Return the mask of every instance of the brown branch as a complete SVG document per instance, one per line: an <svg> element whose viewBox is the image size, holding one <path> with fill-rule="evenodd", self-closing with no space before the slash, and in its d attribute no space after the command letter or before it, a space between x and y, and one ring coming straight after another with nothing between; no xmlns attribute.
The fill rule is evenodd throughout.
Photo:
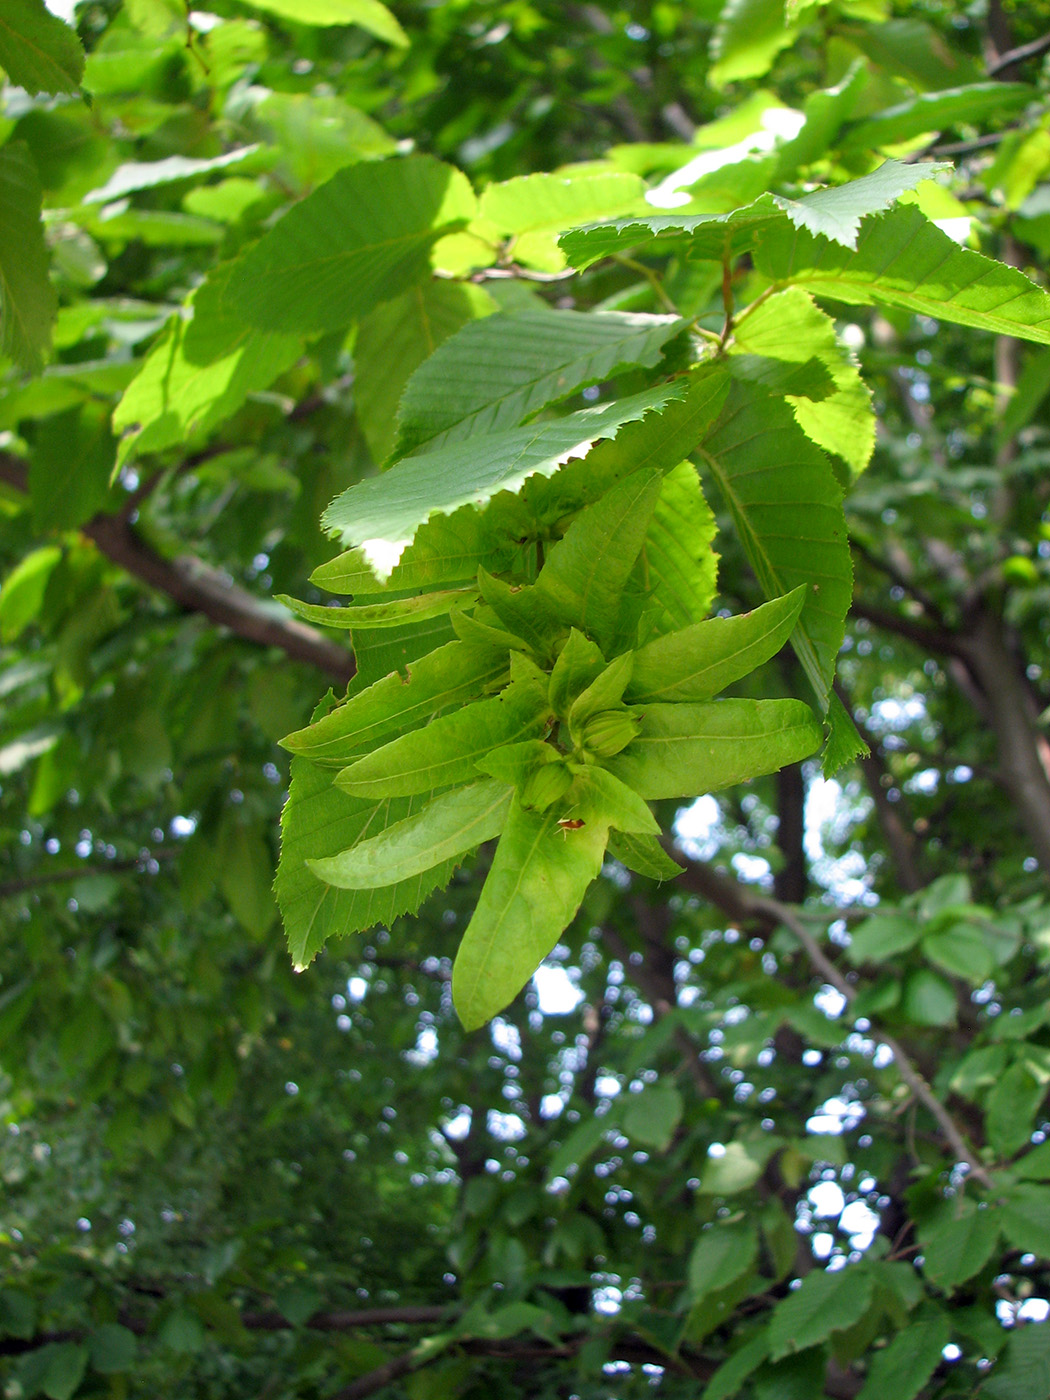
<svg viewBox="0 0 1050 1400"><path fill-rule="evenodd" d="M757 920L768 928L782 926L794 935L815 971L852 1005L858 993L825 953L799 911L779 901L753 893L740 883L702 863L690 862L678 882L708 898L737 922L748 924ZM991 1181L962 1131L912 1061L902 1044L879 1028L873 1034L890 1049L903 1080L936 1120L959 1161L966 1163L974 1177L990 1187ZM822 910L821 919L827 918Z"/></svg>
<svg viewBox="0 0 1050 1400"><path fill-rule="evenodd" d="M1050 50L1050 32L1039 38L1001 53L987 68L988 77L994 77L1005 70Z"/></svg>
<svg viewBox="0 0 1050 1400"><path fill-rule="evenodd" d="M345 686L357 670L352 653L296 619L275 615L257 598L202 562L186 558L169 560L156 553L121 515L98 514L82 527L82 532L95 543L101 552L140 581L161 592L186 611L202 615L247 641L282 650L291 658L314 666ZM0 452L0 479L24 492L27 488L27 473L22 461L10 454Z"/></svg>
<svg viewBox="0 0 1050 1400"><path fill-rule="evenodd" d="M170 849L159 848L150 850L142 855L131 858L111 861L103 865L86 865L38 873L0 882L0 899L23 893L33 889L53 884L66 883L87 877L136 870L142 871L148 859L167 860L174 858L175 852Z"/></svg>
<svg viewBox="0 0 1050 1400"><path fill-rule="evenodd" d="M869 750L867 754L860 756L859 763L872 797L877 818L895 867L900 888L908 893L916 893L929 882L920 872L918 855L913 828L903 821L899 803L892 803L889 799L886 781L890 776L876 737L869 732L854 712L851 700L840 681L835 681L834 688L857 727Z"/></svg>

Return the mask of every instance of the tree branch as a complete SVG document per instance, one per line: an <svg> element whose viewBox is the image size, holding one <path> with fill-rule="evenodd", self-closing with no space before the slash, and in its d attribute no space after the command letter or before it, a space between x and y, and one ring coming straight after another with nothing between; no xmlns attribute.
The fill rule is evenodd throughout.
<svg viewBox="0 0 1050 1400"><path fill-rule="evenodd" d="M852 1005L858 993L828 957L806 924L800 911L778 901L753 893L729 877L699 863L690 863L686 871L692 878L679 877L680 882L700 892L706 890L706 896L737 921L745 923L758 919L771 927L782 926L794 935L816 972ZM902 1079L937 1122L959 1161L967 1164L973 1176L989 1187L992 1183L964 1134L912 1061L901 1043L879 1028L873 1032L891 1051Z"/></svg>
<svg viewBox="0 0 1050 1400"><path fill-rule="evenodd" d="M220 572L190 558L166 560L142 540L123 516L98 514L81 529L107 557L141 582L161 592L186 611L200 614L247 641L284 651L291 659L311 664L345 686L357 670L352 653L298 620L280 616L246 590L227 580ZM24 493L28 486L25 464L9 453L0 453L0 479Z"/></svg>

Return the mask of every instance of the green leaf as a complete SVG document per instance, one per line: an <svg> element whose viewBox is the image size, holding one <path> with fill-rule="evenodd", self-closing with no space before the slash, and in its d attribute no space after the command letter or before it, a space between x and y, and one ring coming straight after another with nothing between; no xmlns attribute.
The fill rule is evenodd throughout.
<svg viewBox="0 0 1050 1400"><path fill-rule="evenodd" d="M231 313L261 330L308 333L339 329L428 277L430 247L439 236L472 216L474 196L462 173L426 155L349 165L291 209L238 263L227 293Z"/></svg>
<svg viewBox="0 0 1050 1400"><path fill-rule="evenodd" d="M772 195L767 194L745 207L723 214L685 215L647 215L588 225L563 234L559 241L571 265L581 272L600 260L630 252L638 247L648 254L675 250L688 259L726 260L752 249L760 229L787 225L787 219Z"/></svg>
<svg viewBox="0 0 1050 1400"><path fill-rule="evenodd" d="M828 711L825 718L828 729L828 737L821 760L823 778L830 778L841 768L857 757L866 755L871 750L861 736L853 719L843 704L837 692L832 691L829 697Z"/></svg>
<svg viewBox="0 0 1050 1400"><path fill-rule="evenodd" d="M937 1217L931 1231L920 1230L920 1240L924 1257L923 1272L933 1283L946 1292L954 1289L978 1273L990 1259L999 1239L999 1224L995 1208L980 1208L971 1200L965 1198L951 1204L950 1213Z"/></svg>
<svg viewBox="0 0 1050 1400"><path fill-rule="evenodd" d="M590 682L574 699L569 709L569 722L574 732L582 727L588 719L602 711L609 710L620 705L624 691L631 677L634 653L626 652L617 657L597 675Z"/></svg>
<svg viewBox="0 0 1050 1400"><path fill-rule="evenodd" d="M854 965L858 966L868 962L877 963L887 961L915 946L921 935L921 928L914 919L898 914L876 914L863 922L852 931L847 956Z"/></svg>
<svg viewBox="0 0 1050 1400"><path fill-rule="evenodd" d="M36 1325L36 1305L32 1297L21 1289L7 1287L0 1289L0 1335L26 1340L32 1338Z"/></svg>
<svg viewBox="0 0 1050 1400"><path fill-rule="evenodd" d="M492 184L486 188L479 201L479 221L511 239L510 250L514 261L555 273L566 265L554 236L573 225L612 216L638 205L644 198L645 184L637 175L620 172L582 175L535 173Z"/></svg>
<svg viewBox="0 0 1050 1400"><path fill-rule="evenodd" d="M856 250L861 219L890 208L902 194L937 174L952 170L949 163L919 163L907 165L890 158L874 171L854 181L810 193L797 200L776 196L776 202L796 228L830 239L850 249Z"/></svg>
<svg viewBox="0 0 1050 1400"><path fill-rule="evenodd" d="M294 965L301 969L308 965L329 939L369 929L380 923L389 927L398 916L415 912L429 893L448 882L457 863L454 859L394 885L366 891L341 891L318 880L306 866L307 859L333 856L414 813L427 799L411 798L374 804L351 797L333 786L331 775L302 760L293 760L290 795L282 814L282 848L275 888Z"/></svg>
<svg viewBox="0 0 1050 1400"><path fill-rule="evenodd" d="M1050 350L1043 350L1029 354L1013 394L999 420L996 441L998 451L1032 421L1050 390Z"/></svg>
<svg viewBox="0 0 1050 1400"><path fill-rule="evenodd" d="M260 149L257 144L242 147L213 158L199 159L175 155L151 162L129 162L119 165L102 186L86 193L81 200L85 204L106 204L118 200L131 193L183 180L195 180L215 171L240 162Z"/></svg>
<svg viewBox="0 0 1050 1400"><path fill-rule="evenodd" d="M416 794L477 778L475 760L500 745L542 736L552 718L541 686L529 681L508 686L498 697L477 701L381 746L341 771L336 780L338 786L353 795L375 799Z"/></svg>
<svg viewBox="0 0 1050 1400"><path fill-rule="evenodd" d="M504 826L512 791L503 783L495 780L475 783L438 796L422 810L336 856L306 862L313 873L326 883L344 889L374 888L397 883L427 871L434 866L456 858L497 836Z"/></svg>
<svg viewBox="0 0 1050 1400"><path fill-rule="evenodd" d="M237 275L238 262L218 267L192 297L192 320L175 317L159 342L154 346L113 413L113 428L122 435L117 458L119 466L131 457L159 451L204 436L238 410L252 393L265 389L301 357L303 346L299 337L254 330L230 312L225 292Z"/></svg>
<svg viewBox="0 0 1050 1400"><path fill-rule="evenodd" d="M631 365L653 366L660 360L663 346L685 323L679 317L610 312L589 313L538 308L502 314L464 326L425 361L408 382L399 410L397 454L405 455L427 442L432 450L474 435L515 427L549 403L561 401L585 386L605 381Z"/></svg>
<svg viewBox="0 0 1050 1400"><path fill-rule="evenodd" d="M17 3L7 3L0 10L0 65L13 85L23 87L31 95L42 93L76 93L83 75L85 55L75 30L48 10L43 0L17 0Z"/></svg>
<svg viewBox="0 0 1050 1400"><path fill-rule="evenodd" d="M343 767L355 757L389 738L431 718L445 709L469 701L507 678L507 653L454 640L412 663L407 679L396 673L385 676L306 728L284 738L282 747L322 765Z"/></svg>
<svg viewBox="0 0 1050 1400"><path fill-rule="evenodd" d="M334 500L322 519L322 526L347 544L359 544L365 557L379 577L387 577L420 526L436 514L451 514L462 506L483 507L498 491L517 491L532 474L552 475L570 457L583 457L597 439L615 436L622 426L664 406L683 392L677 385L663 385L605 405L585 409L559 419L495 433L401 460L382 475L354 485Z"/></svg>
<svg viewBox="0 0 1050 1400"><path fill-rule="evenodd" d="M755 1263L758 1249L758 1232L753 1222L744 1216L724 1222L717 1221L703 1229L690 1255L687 1272L688 1286L691 1299L695 1300L710 1292L726 1287L751 1269Z"/></svg>
<svg viewBox="0 0 1050 1400"><path fill-rule="evenodd" d="M717 89L740 79L761 76L768 72L780 51L794 43L798 35L798 27L785 22L784 0L729 0L723 9L710 46L710 55L713 62L707 79Z"/></svg>
<svg viewBox="0 0 1050 1400"><path fill-rule="evenodd" d="M575 779L567 795L562 816L568 819L578 819L607 828L612 827L624 834L658 836L660 828L645 802L632 790L605 769L597 766L570 763L569 767Z"/></svg>
<svg viewBox="0 0 1050 1400"><path fill-rule="evenodd" d="M903 1015L914 1024L929 1026L949 1026L955 1023L957 1010L955 993L950 983L936 973L923 969L909 975L904 985L901 1007Z"/></svg>
<svg viewBox="0 0 1050 1400"><path fill-rule="evenodd" d="M57 308L57 297L48 276L49 260L41 222L41 191L36 169L26 144L10 140L0 151L0 351L30 373L38 373L51 344L51 328ZM59 21L54 21L63 29L68 28Z"/></svg>
<svg viewBox="0 0 1050 1400"><path fill-rule="evenodd" d="M38 1382L39 1389L50 1400L70 1400L76 1393L88 1365L88 1349L71 1341L57 1341L42 1349L46 1352L46 1368Z"/></svg>
<svg viewBox="0 0 1050 1400"><path fill-rule="evenodd" d="M850 353L837 342L833 320L817 308L810 296L799 288L788 288L746 312L733 332L737 346L754 353L789 362L798 362L815 355L830 371L835 392L818 402L799 396L789 397L799 426L819 447L843 459L856 475L868 465L875 444L875 421L870 394Z"/></svg>
<svg viewBox="0 0 1050 1400"><path fill-rule="evenodd" d="M107 405L88 403L48 417L41 423L34 442L28 475L34 525L41 532L75 528L90 519L108 500L110 479L116 455L116 442L110 430L110 412Z"/></svg>
<svg viewBox="0 0 1050 1400"><path fill-rule="evenodd" d="M744 1382L768 1357L770 1345L767 1330L762 1328L734 1352L713 1374L704 1392L704 1400L732 1400L739 1392Z"/></svg>
<svg viewBox="0 0 1050 1400"><path fill-rule="evenodd" d="M643 1087L640 1092L628 1095L621 1103L620 1128L633 1142L657 1152L667 1152L683 1116L684 1106L681 1093L674 1086L657 1084Z"/></svg>
<svg viewBox="0 0 1050 1400"><path fill-rule="evenodd" d="M1050 1392L1050 1328L1036 1323L1014 1328L1003 1354L981 1388L981 1400L1043 1400Z"/></svg>
<svg viewBox="0 0 1050 1400"><path fill-rule="evenodd" d="M818 296L850 304L884 304L998 334L1050 344L1050 297L1021 272L958 245L912 206L904 205L864 222L854 253L803 231L771 230L765 233L755 251L756 268L779 285L796 284Z"/></svg>
<svg viewBox="0 0 1050 1400"><path fill-rule="evenodd" d="M651 704L643 711L639 736L619 755L608 761L607 768L645 799L693 797L760 776L810 756L820 747L822 731L809 707L798 700L752 700L736 699L694 704Z"/></svg>
<svg viewBox="0 0 1050 1400"><path fill-rule="evenodd" d="M600 871L608 832L592 822L574 830L562 830L554 813L540 814L525 809L515 798L476 909L458 950L453 971L453 1001L465 1029L477 1029L511 1001L553 947L577 911L589 884Z"/></svg>
<svg viewBox="0 0 1050 1400"><path fill-rule="evenodd" d="M311 582L339 594L375 594L475 581L479 564L483 562L491 569L503 569L508 566L516 547L513 541L497 537L489 513L481 514L469 507L448 516L436 516L418 530L413 541L385 582L378 580L362 551L355 549L346 551L313 571Z"/></svg>
<svg viewBox="0 0 1050 1400"><path fill-rule="evenodd" d="M867 1312L872 1300L873 1284L871 1274L861 1269L849 1266L835 1271L815 1269L803 1279L800 1287L775 1306L769 1326L771 1358L776 1360L820 1343L836 1332L852 1326Z"/></svg>
<svg viewBox="0 0 1050 1400"><path fill-rule="evenodd" d="M109 1323L96 1326L90 1340L90 1356L93 1369L103 1374L113 1374L130 1370L135 1363L138 1345L135 1334L125 1327L118 1324Z"/></svg>
<svg viewBox="0 0 1050 1400"><path fill-rule="evenodd" d="M1050 1187L1025 1182L1011 1188L1005 1193L998 1206L999 1223L1009 1244L1023 1252L1031 1252L1050 1260Z"/></svg>
<svg viewBox="0 0 1050 1400"><path fill-rule="evenodd" d="M606 662L598 646L577 629L572 628L560 651L551 673L549 697L552 708L560 718L567 720L570 709L577 697L593 683L606 667Z"/></svg>
<svg viewBox="0 0 1050 1400"><path fill-rule="evenodd" d="M991 976L995 969L995 960L988 943L980 929L971 923L959 922L945 930L927 934L922 941L922 951L929 960L951 974L962 977L977 986Z"/></svg>
<svg viewBox="0 0 1050 1400"><path fill-rule="evenodd" d="M781 400L764 394L757 385L733 383L719 422L701 446L702 459L719 484L748 558L766 596L771 599L788 593L801 584L807 584L806 598L791 643L824 710L852 595L852 572L841 493L826 459L797 426L790 408Z"/></svg>
<svg viewBox="0 0 1050 1400"><path fill-rule="evenodd" d="M274 14L299 24L322 26L356 25L396 46L408 46L408 38L394 14L379 0L244 0L252 8Z"/></svg>
<svg viewBox="0 0 1050 1400"><path fill-rule="evenodd" d="M525 644L537 655L544 658L548 656L557 631L557 621L546 597L538 587L510 585L491 575L482 566L478 571L478 587L485 602L508 633Z"/></svg>
<svg viewBox="0 0 1050 1400"><path fill-rule="evenodd" d="M645 627L651 624L657 632L666 632L700 621L706 617L715 594L718 557L712 546L717 533L715 518L703 495L696 469L688 462L682 462L665 476L642 549L645 592Z"/></svg>
<svg viewBox="0 0 1050 1400"><path fill-rule="evenodd" d="M371 629L400 626L413 621L420 621L447 614L456 603L476 597L468 588L434 592L388 602L341 608L307 604L283 594L275 594L275 600L309 622L342 630L362 628Z"/></svg>
<svg viewBox="0 0 1050 1400"><path fill-rule="evenodd" d="M977 81L984 73L980 58L964 53L959 46L947 43L941 31L919 18L892 18L874 24L843 26L843 35L872 62L892 75L902 77L918 90L942 90L968 80Z"/></svg>
<svg viewBox="0 0 1050 1400"><path fill-rule="evenodd" d="M251 937L263 937L277 916L272 889L274 871L270 851L259 827L250 827L235 818L233 809L229 809L228 818L222 824L219 837L219 886L233 915L241 926Z"/></svg>
<svg viewBox="0 0 1050 1400"><path fill-rule="evenodd" d="M867 67L862 60L856 59L837 84L830 88L810 93L801 104L805 122L796 136L780 144L777 153L779 157L778 173L781 178L790 178L798 169L823 159L845 122L849 120L869 79Z"/></svg>
<svg viewBox="0 0 1050 1400"><path fill-rule="evenodd" d="M710 699L732 682L748 674L779 651L790 636L804 602L806 591L801 585L792 592L738 617L709 619L656 639L635 652L632 676L627 688L628 699L639 704L655 701L700 701Z"/></svg>
<svg viewBox="0 0 1050 1400"><path fill-rule="evenodd" d="M628 869L647 878L663 881L673 879L683 871L684 867L680 865L667 854L656 838L624 833L611 833L608 848L611 855Z"/></svg>
<svg viewBox="0 0 1050 1400"><path fill-rule="evenodd" d="M990 1144L1001 1158L1013 1155L1028 1144L1046 1093L1046 1085L1024 1060L1019 1060L1008 1068L989 1094L986 1110L986 1132Z"/></svg>
<svg viewBox="0 0 1050 1400"><path fill-rule="evenodd" d="M499 308L491 296L481 287L433 278L376 307L360 323L354 346L354 407L375 461L384 462L394 448L398 413L404 414L404 391L417 379L420 365L432 365L452 335L487 318ZM406 450L399 443L398 454Z"/></svg>
<svg viewBox="0 0 1050 1400"><path fill-rule="evenodd" d="M851 125L841 137L840 146L843 151L872 150L906 142L927 134L933 136L947 127L976 124L993 115L1008 116L1019 111L1036 98L1036 91L1032 86L1020 83L987 81L920 94L904 102L885 108L874 115Z"/></svg>
<svg viewBox="0 0 1050 1400"><path fill-rule="evenodd" d="M700 1170L700 1183L696 1190L704 1195L729 1196L751 1188L761 1177L768 1150L756 1151L754 1147L744 1142L729 1142L721 1156L708 1156L704 1161Z"/></svg>
<svg viewBox="0 0 1050 1400"><path fill-rule="evenodd" d="M53 571L63 556L60 547L48 545L29 552L6 577L0 590L0 640L6 643L16 640L27 626L37 618L41 609L47 585Z"/></svg>
<svg viewBox="0 0 1050 1400"><path fill-rule="evenodd" d="M562 621L592 636L603 649L612 640L617 624L623 590L641 550L662 485L662 475L654 469L641 469L611 488L599 501L583 510L572 522L562 539L550 549L535 585Z"/></svg>

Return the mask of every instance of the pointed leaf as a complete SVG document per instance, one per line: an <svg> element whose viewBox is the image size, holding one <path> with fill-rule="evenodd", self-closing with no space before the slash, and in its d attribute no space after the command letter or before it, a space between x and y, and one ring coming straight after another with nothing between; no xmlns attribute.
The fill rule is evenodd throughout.
<svg viewBox="0 0 1050 1400"><path fill-rule="evenodd" d="M361 753L451 707L470 700L507 679L507 653L454 640L412 663L406 678L395 672L375 682L311 725L284 738L282 747L324 766L343 766Z"/></svg>
<svg viewBox="0 0 1050 1400"><path fill-rule="evenodd" d="M575 728L581 728L591 716L620 705L625 690L631 678L634 656L633 652L626 652L614 659L574 700L569 710L569 723Z"/></svg>
<svg viewBox="0 0 1050 1400"><path fill-rule="evenodd" d="M822 731L809 707L796 700L724 700L701 704L651 704L642 711L640 734L625 751L607 762L608 769L647 800L677 797L694 797L759 776L808 757L820 747Z"/></svg>
<svg viewBox="0 0 1050 1400"><path fill-rule="evenodd" d="M758 1233L753 1222L745 1218L738 1218L724 1223L717 1221L702 1231L691 1253L688 1266L688 1285L691 1297L695 1300L710 1292L726 1287L752 1268L758 1252Z"/></svg>
<svg viewBox="0 0 1050 1400"><path fill-rule="evenodd" d="M749 560L766 596L772 599L788 593L805 582L807 597L791 641L821 706L825 708L852 593L852 572L841 493L825 458L800 430L784 401L766 396L755 386L735 382L716 428L705 440L700 455L719 484Z"/></svg>
<svg viewBox="0 0 1050 1400"><path fill-rule="evenodd" d="M41 222L41 190L35 166L26 144L16 141L7 143L0 152L0 351L30 373L38 373L51 343L51 327L57 308L57 297L48 276L49 260ZM54 21L63 29L68 28L58 20Z"/></svg>
<svg viewBox="0 0 1050 1400"><path fill-rule="evenodd" d="M549 697L552 708L560 718L567 720L573 701L605 670L605 660L597 645L573 627L558 656L551 673Z"/></svg>
<svg viewBox="0 0 1050 1400"><path fill-rule="evenodd" d="M625 834L655 837L659 835L660 827L643 799L606 769L594 765L569 764L575 780L566 795L563 817L571 819L583 819L586 823L606 828L611 827Z"/></svg>
<svg viewBox="0 0 1050 1400"><path fill-rule="evenodd" d="M394 447L400 400L421 365L431 365L451 336L497 311L497 303L482 287L441 279L431 279L378 306L361 321L354 345L354 406L375 462L383 463ZM406 449L399 447L398 456Z"/></svg>
<svg viewBox="0 0 1050 1400"><path fill-rule="evenodd" d="M408 38L392 12L378 0L245 0L251 8L275 14L300 24L323 26L356 25L396 46L402 47L408 45Z"/></svg>
<svg viewBox="0 0 1050 1400"><path fill-rule="evenodd" d="M511 1001L553 947L577 911L589 884L600 871L608 830L589 823L577 829L561 829L554 811L544 814L528 811L515 798L478 903L458 951L453 971L453 1001L465 1029L477 1029Z"/></svg>
<svg viewBox="0 0 1050 1400"><path fill-rule="evenodd" d="M474 581L478 566L483 561L492 571L507 568L516 547L514 542L495 538L488 516L466 507L449 516L436 516L420 528L386 581L380 581L361 550L350 549L313 571L311 582L334 593L347 594L378 594L387 591L406 591Z"/></svg>
<svg viewBox="0 0 1050 1400"><path fill-rule="evenodd" d="M932 1282L948 1293L978 1273L988 1262L999 1240L999 1224L995 1208L979 1208L973 1201L965 1199L953 1205L947 1218L940 1217L931 1232L919 1231L924 1259L923 1271Z"/></svg>
<svg viewBox="0 0 1050 1400"><path fill-rule="evenodd" d="M128 194L182 180L195 179L244 160L259 149L259 145L248 145L213 158L199 159L173 155L160 160L147 162L130 162L120 165L101 187L91 190L82 197L82 204L107 204L122 198Z"/></svg>
<svg viewBox="0 0 1050 1400"><path fill-rule="evenodd" d="M654 640L635 652L634 666L627 692L632 702L659 701L697 701L710 699L730 683L746 675L777 653L788 640L802 608L806 591L802 585L786 595L738 617L710 619Z"/></svg>
<svg viewBox="0 0 1050 1400"><path fill-rule="evenodd" d="M406 545L411 542L419 526L436 514L450 514L465 505L484 506L498 491L517 491L533 473L552 475L566 460L584 455L599 438L615 436L621 427L683 395L683 388L666 384L614 402L576 412L563 418L492 434L401 460L379 477L368 479L348 489L332 502L322 520L323 527L347 544L358 544L378 576L388 577Z"/></svg>
<svg viewBox="0 0 1050 1400"><path fill-rule="evenodd" d="M638 176L621 171L597 174L573 174L535 173L488 185L479 202L479 216L483 225L495 228L499 234L511 236L510 250L515 261L550 271L559 271L566 263L555 239L556 234L571 226L620 213L642 202L646 186Z"/></svg>
<svg viewBox="0 0 1050 1400"><path fill-rule="evenodd" d="M754 353L787 361L799 361L815 355L826 365L834 382L835 392L818 402L798 397L790 399L800 428L820 447L844 459L855 475L866 468L875 443L875 423L870 391L864 383L851 354L837 342L833 320L817 308L810 296L799 288L789 288L745 313L735 330L735 344Z"/></svg>
<svg viewBox="0 0 1050 1400"><path fill-rule="evenodd" d="M868 81L868 69L862 60L857 59L834 87L810 93L801 104L805 122L798 134L778 147L780 178L789 178L799 169L824 158L845 122L849 120Z"/></svg>
<svg viewBox="0 0 1050 1400"><path fill-rule="evenodd" d="M885 108L874 115L851 125L841 138L840 149L869 151L909 141L926 134L935 134L950 126L975 124L992 115L1007 116L1022 109L1036 97L1035 90L1027 84L995 81L988 81L921 94L904 102Z"/></svg>
<svg viewBox="0 0 1050 1400"><path fill-rule="evenodd" d="M798 35L798 27L785 22L784 0L729 0L723 9L710 46L712 65L708 79L716 89L743 78L758 77L768 72L780 51L794 43Z"/></svg>
<svg viewBox="0 0 1050 1400"><path fill-rule="evenodd" d="M477 778L475 760L504 743L513 743L543 735L551 717L544 691L535 681L511 685L497 697L472 703L380 747L341 771L335 781L342 790L375 800L382 797L406 796Z"/></svg>
<svg viewBox="0 0 1050 1400"><path fill-rule="evenodd" d="M890 158L870 174L840 186L815 191L797 200L775 195L776 202L795 227L827 238L855 251L861 220L868 215L885 210L894 204L901 194L940 173L952 170L949 163L919 163L907 165Z"/></svg>
<svg viewBox="0 0 1050 1400"><path fill-rule="evenodd" d="M654 469L642 469L610 489L600 500L577 515L563 538L551 548L536 581L536 589L547 598L557 617L591 635L602 647L615 631L622 593L640 552L662 484L662 475Z"/></svg>
<svg viewBox="0 0 1050 1400"><path fill-rule="evenodd" d="M946 321L1042 343L1050 343L1050 296L1018 270L961 247L912 206L904 205L864 222L855 253L803 231L775 230L765 233L755 252L756 267L777 284L801 286L818 296L850 304L887 304Z"/></svg>
<svg viewBox="0 0 1050 1400"><path fill-rule="evenodd" d="M397 454L404 455L426 442L433 449L478 434L514 427L549 403L557 402L589 384L600 383L630 365L654 366L660 359L663 345L685 324L679 317L614 312L588 313L538 308L504 314L467 325L430 356L410 378L399 408Z"/></svg>
<svg viewBox="0 0 1050 1400"><path fill-rule="evenodd" d="M706 617L715 594L718 557L712 546L717 533L715 518L704 496L696 470L690 462L682 462L665 476L643 547L646 623L651 623L657 632L665 632L697 622Z"/></svg>
<svg viewBox="0 0 1050 1400"><path fill-rule="evenodd" d="M230 313L224 296L239 264L231 263L218 267L192 297L192 321L176 316L147 357L113 413L114 430L122 434L117 461L120 466L132 456L154 452L204 436L239 409L250 394L266 388L299 359L304 345L297 336L273 334L255 330Z"/></svg>
<svg viewBox="0 0 1050 1400"><path fill-rule="evenodd" d="M628 869L647 878L663 881L674 878L685 869L668 855L655 837L623 833L611 833L608 848L611 855Z"/></svg>
<svg viewBox="0 0 1050 1400"><path fill-rule="evenodd" d="M552 610L542 591L534 586L512 586L491 575L483 567L478 570L478 587L485 602L508 632L522 641L540 657L544 657L549 653L557 626Z"/></svg>
<svg viewBox="0 0 1050 1400"><path fill-rule="evenodd" d="M290 795L282 814L282 847L275 887L293 963L298 969L307 966L330 938L338 938L382 924L389 926L399 915L416 912L426 895L448 882L458 862L455 858L396 884L372 890L342 891L320 881L309 871L306 860L335 854L403 819L425 805L427 795L373 804L351 797L334 786L331 774L297 758L292 764Z"/></svg>
<svg viewBox="0 0 1050 1400"><path fill-rule="evenodd" d="M456 859L499 834L507 817L512 791L506 784L494 780L472 784L438 796L420 811L334 857L307 860L311 872L326 883L342 889L374 888L411 878L449 860Z"/></svg>
<svg viewBox="0 0 1050 1400"><path fill-rule="evenodd" d="M857 1268L847 1267L834 1272L816 1269L803 1279L800 1287L775 1306L769 1328L771 1355L774 1360L815 1345L856 1322L865 1314L871 1302L874 1283L869 1273Z"/></svg>
<svg viewBox="0 0 1050 1400"><path fill-rule="evenodd" d="M238 263L227 293L231 312L262 330L307 333L339 329L425 278L429 271L429 250L438 236L472 216L474 196L464 175L427 155L351 164L292 208Z"/></svg>
<svg viewBox="0 0 1050 1400"><path fill-rule="evenodd" d="M22 87L31 95L45 93L76 93L83 75L85 56L76 31L48 10L43 0L22 0L16 4L6 4L0 12L0 65L13 85Z"/></svg>
<svg viewBox="0 0 1050 1400"><path fill-rule="evenodd" d="M312 623L343 630L362 628L371 629L400 626L408 622L419 621L447 614L454 604L478 596L467 589L434 592L388 602L341 608L307 604L284 594L275 595L276 601L283 604L300 617Z"/></svg>

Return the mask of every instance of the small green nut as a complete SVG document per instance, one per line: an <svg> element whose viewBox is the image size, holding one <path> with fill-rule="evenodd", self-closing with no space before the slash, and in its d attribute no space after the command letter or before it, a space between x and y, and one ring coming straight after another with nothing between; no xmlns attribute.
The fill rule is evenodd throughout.
<svg viewBox="0 0 1050 1400"><path fill-rule="evenodd" d="M639 722L626 707L597 713L588 719L583 728L582 738L585 750L600 757L609 757L620 752L636 737L640 728Z"/></svg>
<svg viewBox="0 0 1050 1400"><path fill-rule="evenodd" d="M520 801L524 807L543 812L566 793L572 781L572 775L563 762L545 764L533 770L524 781L520 790Z"/></svg>

